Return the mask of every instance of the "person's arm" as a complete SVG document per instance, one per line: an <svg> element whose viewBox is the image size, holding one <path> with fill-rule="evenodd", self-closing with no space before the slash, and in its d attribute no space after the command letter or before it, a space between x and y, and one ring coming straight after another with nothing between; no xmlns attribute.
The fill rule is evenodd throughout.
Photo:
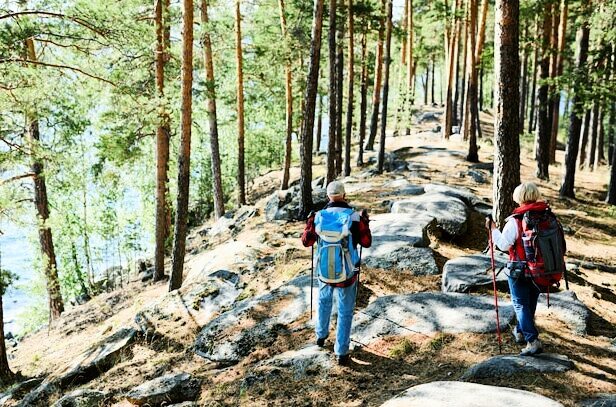
<svg viewBox="0 0 616 407"><path fill-rule="evenodd" d="M315 214L311 213L308 218L306 224L304 231L301 237L302 243L305 247L309 247L314 245L318 239L318 235L316 234L314 222Z"/></svg>
<svg viewBox="0 0 616 407"><path fill-rule="evenodd" d="M493 222L491 225L492 239L494 244L502 251L507 251L515 242L518 237L518 227L517 222L515 218L512 218L507 221L501 233Z"/></svg>
<svg viewBox="0 0 616 407"><path fill-rule="evenodd" d="M371 232L369 226L369 219L368 215L367 210L364 209L361 213L360 218L358 224L358 238L357 242L363 247L367 248L371 247L372 241L372 237Z"/></svg>

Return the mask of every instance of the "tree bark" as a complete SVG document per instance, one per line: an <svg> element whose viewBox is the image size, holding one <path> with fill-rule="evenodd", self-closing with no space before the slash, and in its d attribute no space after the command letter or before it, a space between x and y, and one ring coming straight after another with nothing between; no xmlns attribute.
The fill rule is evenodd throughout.
<svg viewBox="0 0 616 407"><path fill-rule="evenodd" d="M384 164L385 145L386 137L387 112L388 104L389 79L391 60L391 48L392 26L392 4L393 0L387 0L387 10L386 37L384 63L384 73L383 96L381 119L380 139L377 166L377 171L379 174L383 172Z"/></svg>
<svg viewBox="0 0 616 407"><path fill-rule="evenodd" d="M575 198L574 186L577 156L578 152L580 133L582 122L582 115L584 110L583 81L579 75L586 70L586 66L588 53L590 28L586 20L577 33L577 44L576 63L577 77L573 84L573 90L572 107L569 122L568 137L565 158L565 172L559 193L561 197Z"/></svg>
<svg viewBox="0 0 616 407"><path fill-rule="evenodd" d="M407 55L408 59L406 67L407 69L406 81L405 100L403 104L407 104L407 110L408 116L405 121L407 125L405 129L405 134L410 136L410 124L412 120L412 113L414 101L413 89L414 75L413 67L415 63L413 52L414 52L414 33L413 10L413 0L404 0L408 3L406 8L407 12L405 16L407 28L406 37Z"/></svg>
<svg viewBox="0 0 616 407"><path fill-rule="evenodd" d="M535 158L537 165L536 176L540 179L549 180L549 154L551 133L548 112L549 97L547 80L549 76L550 58L549 50L552 16L552 7L548 4L545 9L543 19L543 24L541 54L541 58L539 66L539 76L542 82L538 90L538 102L537 125L535 140Z"/></svg>
<svg viewBox="0 0 616 407"><path fill-rule="evenodd" d="M0 385L6 386L14 382L15 378L15 374L11 370L8 361L6 350L4 330L3 299L3 293L0 297Z"/></svg>
<svg viewBox="0 0 616 407"><path fill-rule="evenodd" d="M469 140L469 148L467 160L471 162L478 162L477 131L478 116L477 73L477 61L475 29L477 18L477 0L469 0L469 13L470 17L469 26L469 37L470 43L468 67L469 73L468 85L466 101L466 113L464 117L464 138Z"/></svg>
<svg viewBox="0 0 616 407"><path fill-rule="evenodd" d="M434 55L432 55L431 62L431 103L434 107L435 103L435 59Z"/></svg>
<svg viewBox="0 0 616 407"><path fill-rule="evenodd" d="M495 11L495 124L494 182L493 186L494 218L499 225L504 225L505 220L516 206L512 197L513 191L520 182L519 116L518 112L519 102L519 34L519 0L497 0Z"/></svg>
<svg viewBox="0 0 616 407"><path fill-rule="evenodd" d="M467 103L466 105L467 93L467 77L469 70L469 66L468 62L469 58L469 52L468 48L471 28L470 25L470 4L471 0L466 0L465 3L466 7L465 12L465 17L466 21L464 25L464 38L462 62L461 70L459 78L461 78L461 85L459 88L459 98L457 98L456 106L458 110L458 123L460 133L464 138L464 134L462 128L464 124L464 117L466 114Z"/></svg>
<svg viewBox="0 0 616 407"><path fill-rule="evenodd" d="M525 122L526 100L528 87L527 83L528 65L528 60L529 54L526 43L528 36L528 23L524 27L524 41L522 66L522 74L520 86L520 92L521 96L520 98L519 119L519 123L523 125L520 126L520 134L524 133L524 128L523 123Z"/></svg>
<svg viewBox="0 0 616 407"><path fill-rule="evenodd" d="M555 77L562 76L564 67L564 63L566 42L566 32L568 13L568 0L562 0L560 16L560 22L558 28L558 42L556 60ZM556 163L556 149L560 115L560 90L553 95L552 114L551 137L551 144L550 159L552 163Z"/></svg>
<svg viewBox="0 0 616 407"><path fill-rule="evenodd" d="M558 34L558 27L560 19L560 15L558 3L556 3L551 5L552 9L552 18L550 28L551 31L550 36L549 50L550 54L549 73L549 77L551 81L548 87L548 104L547 108L548 118L548 126L550 137L548 156L548 161L550 164L555 162L556 140L556 133L554 133L552 128L553 120L553 105L555 98L556 87L552 81L556 78L557 62ZM554 157L551 155L553 151Z"/></svg>
<svg viewBox="0 0 616 407"><path fill-rule="evenodd" d="M383 43L385 32L385 0L381 0L381 16L377 43L375 76L372 103L372 111L369 132L369 136L364 150L373 151L374 149L374 143L376 138L380 101L381 86L383 65Z"/></svg>
<svg viewBox="0 0 616 407"><path fill-rule="evenodd" d="M327 168L326 183L328 184L334 180L336 176L335 160L336 154L336 135L337 115L336 111L337 103L337 86L336 77L337 73L336 66L336 0L329 0L329 23L328 42L329 64L329 87L328 91L329 113L328 147L327 156Z"/></svg>
<svg viewBox="0 0 616 407"><path fill-rule="evenodd" d="M458 20L456 27L456 38L455 61L455 75L454 73L455 86L453 90L453 103L452 110L453 108L452 124L458 126L460 125L459 118L460 118L459 114L458 105L460 89L460 71L461 47L465 46L461 43L466 41L466 37L463 41L462 38L462 22ZM458 5L455 10L459 10L464 4L464 0Z"/></svg>
<svg viewBox="0 0 616 407"><path fill-rule="evenodd" d="M584 121L582 136L580 143L580 147L579 168L583 169L586 164L588 139L590 126L591 122L590 120L591 116L591 109L587 109L585 114Z"/></svg>
<svg viewBox="0 0 616 407"><path fill-rule="evenodd" d="M591 123L592 123L590 139L590 152L588 158L588 164L590 171L594 171L595 164L596 160L596 152L598 133L598 128L600 113L600 106L599 102L595 100L593 104L592 110Z"/></svg>
<svg viewBox="0 0 616 407"><path fill-rule="evenodd" d="M357 161L356 163L358 167L363 166L363 154L364 142L366 131L367 98L368 82L367 52L367 34L363 30L361 39L362 55L362 67L360 91L360 107L359 140Z"/></svg>
<svg viewBox="0 0 616 407"><path fill-rule="evenodd" d="M279 0L279 8L281 29L283 42L285 45L286 58L285 69L285 101L286 123L285 154L284 161L283 176L281 186L281 190L288 190L292 152L293 113L292 71L290 52L288 43L289 39L286 20L284 0ZM317 137L320 139L320 133ZM320 132L320 124L319 129Z"/></svg>
<svg viewBox="0 0 616 407"><path fill-rule="evenodd" d="M32 158L31 171L33 173L34 193L34 201L36 212L38 227L39 240L43 257L44 272L46 279L46 285L48 296L48 302L51 320L58 319L64 310L64 305L61 293L56 260L55 251L51 229L47 224L49 216L49 207L44 170L44 165L42 160L36 156L40 141L40 137L39 122L34 113L27 114L28 126L28 131L26 132L27 142L32 153L31 160ZM26 49L29 59L35 61L37 60L35 49L34 39L31 37L25 40Z"/></svg>
<svg viewBox="0 0 616 407"><path fill-rule="evenodd" d="M301 131L300 166L301 175L300 182L300 186L301 196L299 214L301 218L306 218L313 206L312 195L312 147L316 99L318 88L319 71L321 48L321 39L324 7L323 0L315 0L314 5L309 67L304 98L304 102L305 110L303 114L304 118Z"/></svg>
<svg viewBox="0 0 616 407"><path fill-rule="evenodd" d="M457 27L460 24L456 17L456 10L459 9L461 0L456 0L453 7L451 26L449 30L449 41L448 45L449 49L447 53L448 55L447 63L448 67L447 84L447 89L445 97L445 112L443 126L443 137L448 140L452 134L453 114L453 102L452 98L454 82L454 75L457 57L456 54L458 37L457 34L459 30Z"/></svg>
<svg viewBox="0 0 616 407"><path fill-rule="evenodd" d="M342 23L338 26L337 33L337 37L336 70L336 149L336 177L342 174L343 164L342 160L343 138L343 119L344 79L344 51L343 47L344 33L344 24Z"/></svg>
<svg viewBox="0 0 616 407"><path fill-rule="evenodd" d="M351 146L353 117L353 104L354 100L353 96L354 90L354 32L353 9L353 0L348 0L348 33L349 37L348 48L348 95L346 117L345 142L344 175L349 176L351 172Z"/></svg>
<svg viewBox="0 0 616 407"><path fill-rule="evenodd" d="M316 145L314 149L315 152L319 152L320 150L321 141L322 137L322 121L323 101L323 97L321 94L319 97L319 111L317 121L317 122Z"/></svg>
<svg viewBox="0 0 616 407"><path fill-rule="evenodd" d="M222 177L219 146L216 99L216 85L214 73L213 59L213 55L209 30L204 30L202 42L204 50L204 61L206 77L207 103L207 108L210 134L210 138L212 169L215 217L218 219L223 216L225 212L223 191L222 184ZM201 18L203 26L207 27L209 23L207 0L202 0Z"/></svg>
<svg viewBox="0 0 616 407"><path fill-rule="evenodd" d="M612 159L611 157L612 163L610 173L610 178L608 190L607 192L606 203L613 205L616 205L616 165L614 164L616 161L616 148L613 148L612 151Z"/></svg>
<svg viewBox="0 0 616 407"><path fill-rule="evenodd" d="M156 190L155 241L155 266L153 280L158 281L164 278L165 245L171 231L169 225L170 213L168 194L168 176L170 127L169 115L162 103L159 103L159 121L156 136ZM155 70L157 93L158 98L164 98L164 81L165 55L167 51L167 45L165 41L164 9L163 0L155 0L155 17L156 37Z"/></svg>
<svg viewBox="0 0 616 407"><path fill-rule="evenodd" d="M182 103L181 108L181 126L180 130L181 136L178 163L178 186L174 235L172 270L169 285L169 291L179 289L183 281L183 272L186 240L189 196L190 170L191 140L192 112L193 55L193 34L194 12L192 0L184 0L183 5L182 57L181 88ZM206 7L204 0L204 8Z"/></svg>
<svg viewBox="0 0 616 407"><path fill-rule="evenodd" d="M242 38L241 29L241 18L240 4L241 0L235 0L235 35L236 45L235 49L236 53L237 79L237 115L238 135L237 139L238 151L238 166L237 171L238 193L238 206L246 205L245 176L245 158L244 154L245 146L244 103L243 70L242 43L241 42Z"/></svg>
<svg viewBox="0 0 616 407"><path fill-rule="evenodd" d="M428 61L426 65L426 72L424 86L424 105L428 105L429 91L430 68L429 60Z"/></svg>
<svg viewBox="0 0 616 407"><path fill-rule="evenodd" d="M530 113L529 114L528 133L532 133L535 129L536 121L536 116L535 112L537 107L536 94L536 86L538 69L539 63L538 64L539 56L539 47L537 44L538 39L540 38L541 32L541 28L539 18L536 18L536 27L535 31L536 35L534 43L533 68L533 72L530 101L529 102Z"/></svg>

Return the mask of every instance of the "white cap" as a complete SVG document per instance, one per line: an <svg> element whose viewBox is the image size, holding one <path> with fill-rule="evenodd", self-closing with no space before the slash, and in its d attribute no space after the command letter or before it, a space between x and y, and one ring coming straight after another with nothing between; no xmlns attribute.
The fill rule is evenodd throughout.
<svg viewBox="0 0 616 407"><path fill-rule="evenodd" d="M341 196L345 194L344 184L342 182L338 181L333 181L327 185L327 195L330 197L337 196Z"/></svg>

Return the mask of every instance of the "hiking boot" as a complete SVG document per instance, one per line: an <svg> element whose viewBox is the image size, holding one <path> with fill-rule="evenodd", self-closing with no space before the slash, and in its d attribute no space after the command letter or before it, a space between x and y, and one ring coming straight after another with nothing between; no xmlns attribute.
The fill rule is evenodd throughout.
<svg viewBox="0 0 616 407"><path fill-rule="evenodd" d="M318 347L324 347L325 343L325 338L318 338L316 343Z"/></svg>
<svg viewBox="0 0 616 407"><path fill-rule="evenodd" d="M541 353L542 351L542 347L541 342L537 339L533 341L528 343L527 343L526 347L520 352L520 356L530 356Z"/></svg>
<svg viewBox="0 0 616 407"><path fill-rule="evenodd" d="M521 333L523 332L518 331L517 327L514 327L513 331L512 329L512 334L516 343L518 344L522 344L525 343L525 339L523 334Z"/></svg>
<svg viewBox="0 0 616 407"><path fill-rule="evenodd" d="M350 355L348 354L344 355L342 355L338 356L337 361L338 359L338 364L342 366L348 366L350 362Z"/></svg>

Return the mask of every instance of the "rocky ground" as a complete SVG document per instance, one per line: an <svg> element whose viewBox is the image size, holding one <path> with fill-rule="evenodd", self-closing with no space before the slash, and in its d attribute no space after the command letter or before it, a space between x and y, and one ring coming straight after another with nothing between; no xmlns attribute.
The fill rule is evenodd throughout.
<svg viewBox="0 0 616 407"><path fill-rule="evenodd" d="M482 220L491 207L491 142L481 139L480 165L464 161L466 146L460 140L440 141L434 111L419 117L413 136L388 138L387 173L375 176L370 164L344 179L353 206L370 208L375 245L364 252L361 283L352 336L352 362L347 368L336 365L330 338L323 349L315 346L311 314L310 252L298 240L304 225L296 220L297 190L275 191L279 172L268 173L251 185L253 206L239 208L217 222L208 222L190 233L183 288L168 294L166 284L147 282L147 271L121 290L99 296L66 312L59 321L29 336L10 349L10 365L26 378L0 395L0 405L113 406L149 405L214 406L381 406L440 405L615 405L616 383L616 211L600 202L608 179L605 167L578 174L578 201L563 201L556 199L562 166L551 167L551 181L538 183L565 225L568 244L569 289L550 295L550 308L541 299L537 319L546 353L539 357L517 357L518 349L509 332L514 318L503 271L497 278L502 355L497 340L489 257L482 254L487 238ZM534 167L529 150L523 149L522 179L533 179ZM314 181L316 202L325 200L320 166ZM505 260L500 254L496 259L498 269Z"/></svg>

